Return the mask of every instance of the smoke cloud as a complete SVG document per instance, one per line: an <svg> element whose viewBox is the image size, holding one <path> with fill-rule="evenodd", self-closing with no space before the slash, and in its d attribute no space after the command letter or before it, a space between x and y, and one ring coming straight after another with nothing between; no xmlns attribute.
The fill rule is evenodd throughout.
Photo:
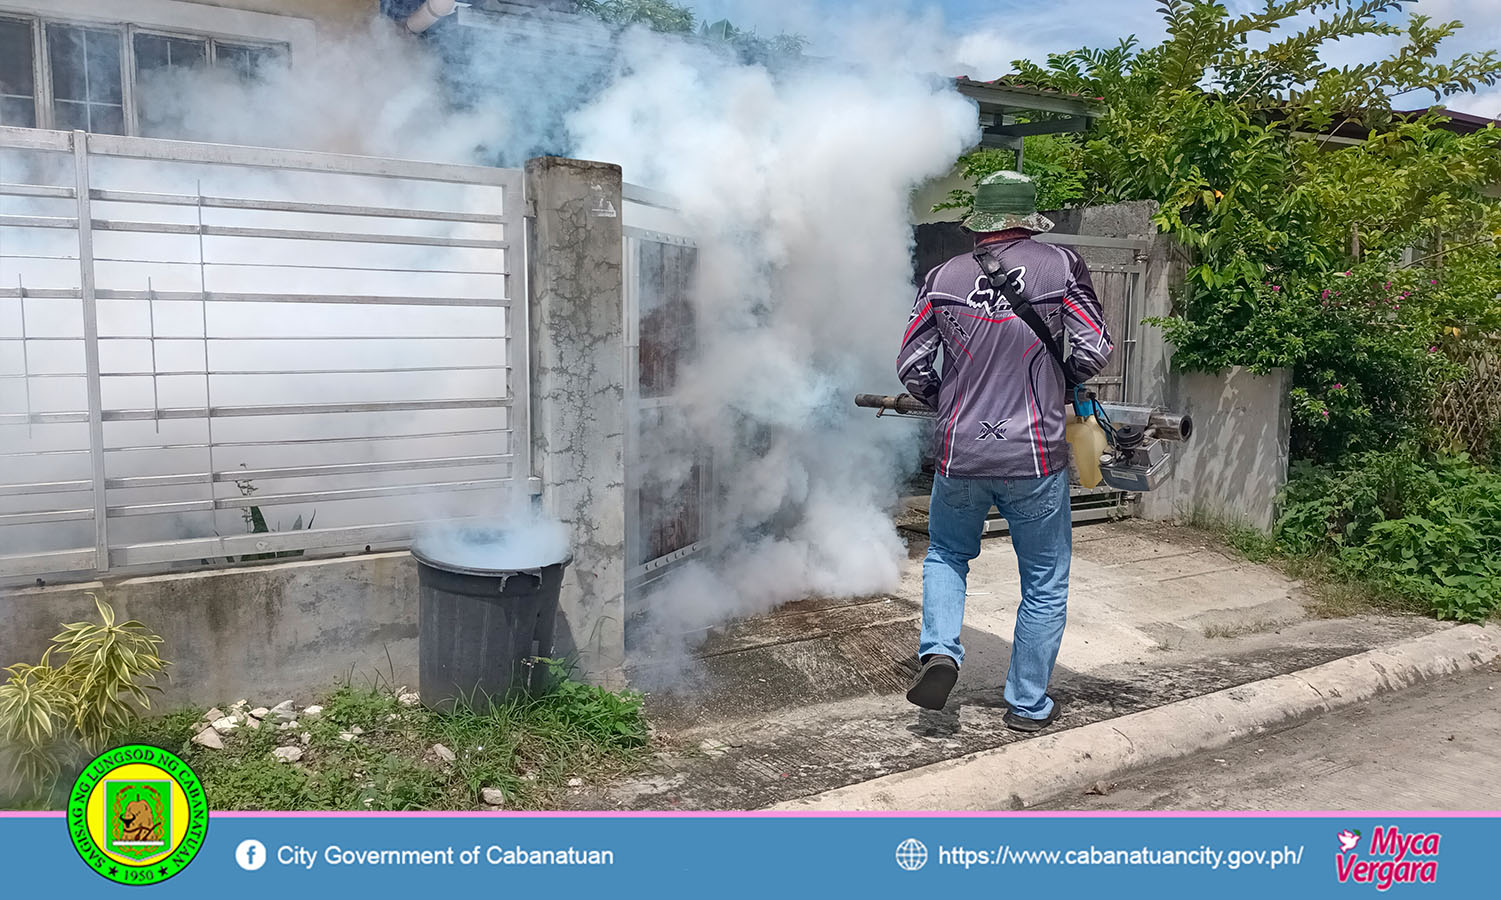
<svg viewBox="0 0 1501 900"><path fill-rule="evenodd" d="M663 641L805 596L857 597L894 588L906 553L889 516L898 483L911 467L912 432L853 412L852 394L891 386L893 350L910 305L911 191L925 179L942 174L976 137L975 110L946 83L876 55L882 65L812 62L777 71L734 63L712 52L633 32L622 43L622 77L568 120L579 156L618 162L629 179L672 194L699 247L695 319L698 345L674 397L677 414L643 437L647 465L670 480L681 447L708 444L720 485L714 510L716 553L672 577L649 601L652 658L662 659Z"/></svg>
<svg viewBox="0 0 1501 900"><path fill-rule="evenodd" d="M316 59L297 59L294 69L270 69L256 86L198 71L152 86L145 130L181 138L444 161L513 165L541 151L620 163L628 181L672 195L698 247L693 299L696 341L684 361L672 407L641 448L650 476L671 485L689 478L683 447L707 447L715 474L709 555L672 576L648 601L652 648L683 647L683 635L809 595L862 596L895 588L906 553L891 520L899 486L916 462L915 433L852 409L853 393L892 388L895 350L910 306L911 194L925 180L944 174L979 135L975 110L944 77L955 63L935 16L904 18L893 14L844 27L838 48L821 38L818 52L829 56L770 67L740 63L728 52L635 29L612 38L602 58L599 37L539 50L477 29L441 53L384 22L348 40L325 36ZM317 328L317 308L284 327Z"/></svg>

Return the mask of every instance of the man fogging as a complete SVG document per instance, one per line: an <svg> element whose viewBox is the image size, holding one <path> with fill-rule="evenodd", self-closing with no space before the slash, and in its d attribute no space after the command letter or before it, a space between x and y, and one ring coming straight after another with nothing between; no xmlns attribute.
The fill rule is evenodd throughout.
<svg viewBox="0 0 1501 900"><path fill-rule="evenodd" d="M917 297L898 358L898 374L912 396L935 413L935 474L929 513L930 546L923 567L924 592L919 671L907 692L908 700L926 709L943 709L958 677L964 652L960 639L970 561L979 555L986 517L993 504L1008 521L1021 576L1021 600L1004 696L1010 708L1003 720L1016 731L1040 731L1057 719L1061 708L1047 693L1065 625L1072 542L1066 406L1074 388L1099 373L1114 348L1086 266L1074 251L1031 239L1054 226L1035 209L1036 185L1018 172L1001 172L984 179L977 187L974 212L963 223L976 237L975 251L954 257L928 274ZM942 350L942 372L935 364Z"/></svg>

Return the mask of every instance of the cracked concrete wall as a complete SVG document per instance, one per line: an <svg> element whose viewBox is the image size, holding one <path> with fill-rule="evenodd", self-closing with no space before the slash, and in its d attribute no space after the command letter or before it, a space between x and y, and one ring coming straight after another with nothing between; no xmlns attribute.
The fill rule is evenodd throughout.
<svg viewBox="0 0 1501 900"><path fill-rule="evenodd" d="M161 654L173 663L157 709L170 710L189 705L210 706L247 698L270 704L292 697L308 703L348 677L360 686L389 681L391 686L418 685L417 567L408 553L397 552L172 574L111 579L101 582L20 588L0 592L0 665L37 661L62 623L97 619L90 591L112 605L119 619L138 619L165 639Z"/></svg>
<svg viewBox="0 0 1501 900"><path fill-rule="evenodd" d="M1273 524L1277 496L1287 480L1291 427L1290 372L1280 368L1262 376L1240 367L1217 373L1172 373L1168 390L1168 405L1194 417L1195 433L1187 443L1175 446L1174 477L1160 490L1142 496L1141 513L1144 518L1161 521L1185 521L1196 518L1227 524L1243 524L1267 531Z"/></svg>
<svg viewBox="0 0 1501 900"><path fill-rule="evenodd" d="M574 557L563 582L556 652L576 660L582 677L614 688L624 684L625 506L624 438L626 429L621 170L618 166L545 156L526 165L527 198L535 217L529 264L530 279L531 407L534 474L541 479L544 507L571 528Z"/></svg>

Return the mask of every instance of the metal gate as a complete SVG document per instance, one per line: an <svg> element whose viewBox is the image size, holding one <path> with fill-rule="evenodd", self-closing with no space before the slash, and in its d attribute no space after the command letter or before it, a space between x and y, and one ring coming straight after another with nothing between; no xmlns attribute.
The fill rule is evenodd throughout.
<svg viewBox="0 0 1501 900"><path fill-rule="evenodd" d="M679 374L696 350L695 306L690 295L697 269L698 249L668 198L647 189L625 185L624 305L627 367L626 508L627 604L640 590L706 550L711 529L712 454L684 430L671 427L678 410Z"/></svg>
<svg viewBox="0 0 1501 900"><path fill-rule="evenodd" d="M1089 382L1101 399L1122 402L1140 402L1130 378L1131 360L1136 347L1139 319L1138 298L1150 243L1143 239L1049 233L1038 237L1038 241L1066 246L1077 252L1087 265L1109 332L1115 340L1115 349L1105 368ZM1129 514L1128 495L1103 486L1092 489L1075 486L1071 489L1072 518L1075 523L1105 520ZM987 533L1006 531L1005 520L997 517L987 523Z"/></svg>
<svg viewBox="0 0 1501 900"><path fill-rule="evenodd" d="M495 513L513 483L530 475L522 176L519 171L0 127L0 578L156 568L401 546L427 521Z"/></svg>

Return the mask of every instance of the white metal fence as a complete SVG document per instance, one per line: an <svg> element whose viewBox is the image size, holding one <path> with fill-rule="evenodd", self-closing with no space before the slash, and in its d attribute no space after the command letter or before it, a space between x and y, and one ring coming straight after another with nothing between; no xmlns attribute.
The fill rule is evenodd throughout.
<svg viewBox="0 0 1501 900"><path fill-rule="evenodd" d="M525 483L530 467L523 187L519 171L0 127L0 579L403 545L425 521L496 513L514 482Z"/></svg>

